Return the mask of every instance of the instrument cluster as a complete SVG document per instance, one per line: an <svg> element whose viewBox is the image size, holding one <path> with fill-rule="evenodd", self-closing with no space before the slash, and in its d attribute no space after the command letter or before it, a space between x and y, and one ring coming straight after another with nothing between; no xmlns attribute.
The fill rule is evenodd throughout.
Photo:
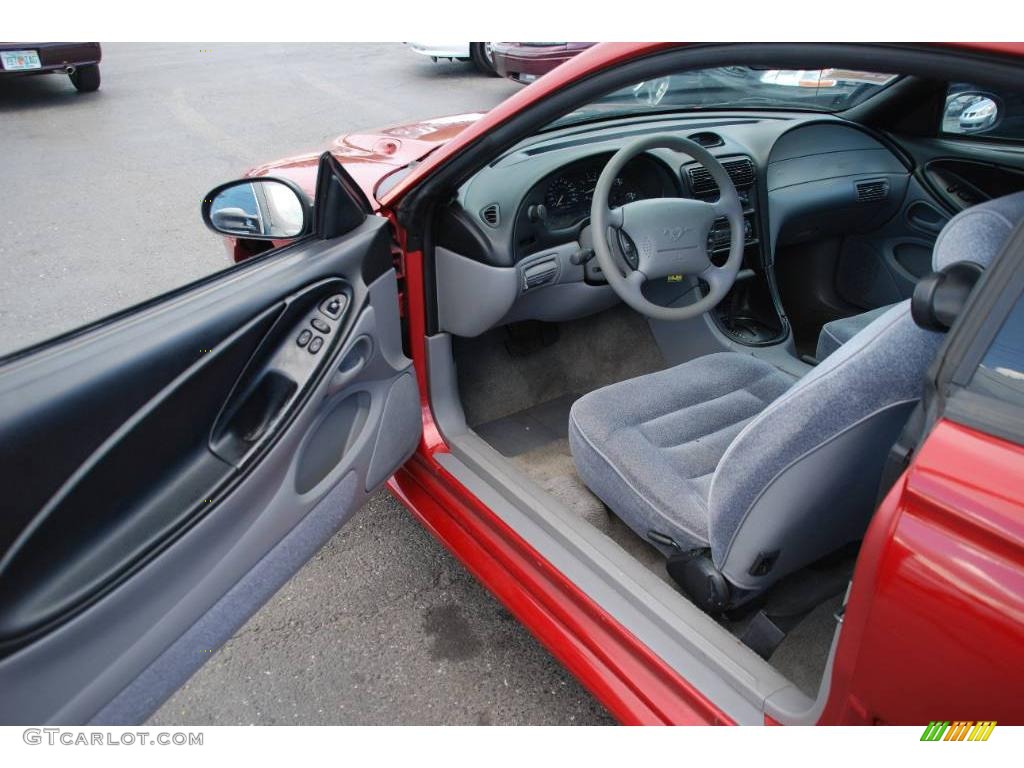
<svg viewBox="0 0 1024 768"><path fill-rule="evenodd" d="M543 202L546 212L546 224L553 229L560 229L572 226L589 217L595 188L602 169L609 158L601 157L563 169L547 180L543 192ZM630 163L614 181L609 202L613 208L638 200L664 196L661 174L652 173L647 161L637 157L637 162Z"/></svg>

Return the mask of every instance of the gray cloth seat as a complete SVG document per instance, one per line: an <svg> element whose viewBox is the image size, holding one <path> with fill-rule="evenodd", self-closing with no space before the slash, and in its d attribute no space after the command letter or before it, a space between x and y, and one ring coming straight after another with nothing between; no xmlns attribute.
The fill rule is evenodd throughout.
<svg viewBox="0 0 1024 768"><path fill-rule="evenodd" d="M823 325L818 338L815 357L820 362L837 349L848 341L895 305L887 305L869 311L828 322Z"/></svg>
<svg viewBox="0 0 1024 768"><path fill-rule="evenodd" d="M918 327L912 320L909 299L885 310L798 381L751 355L726 351L697 358L676 367L595 390L576 401L570 411L569 444L581 480L628 526L666 553L708 548L714 568L742 595L752 595L784 576L862 536L874 508L879 479L888 451L922 392L925 373L944 336ZM1024 192L968 209L950 220L939 237L932 257L935 270L964 259L987 267L1024 214Z"/></svg>
<svg viewBox="0 0 1024 768"><path fill-rule="evenodd" d="M752 356L728 353L706 355L681 366L610 385L578 400L571 409L569 435L571 451L586 485L613 510L634 527L667 535L686 548L708 546L708 501L713 475L722 455L746 424L794 383L795 378Z"/></svg>

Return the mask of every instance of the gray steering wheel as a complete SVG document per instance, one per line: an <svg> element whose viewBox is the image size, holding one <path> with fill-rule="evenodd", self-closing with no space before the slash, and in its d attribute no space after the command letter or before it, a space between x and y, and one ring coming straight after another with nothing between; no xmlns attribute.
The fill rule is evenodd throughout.
<svg viewBox="0 0 1024 768"><path fill-rule="evenodd" d="M605 166L595 187L591 210L591 221L595 256L610 286L632 308L655 319L684 320L700 315L716 306L725 296L734 283L742 262L745 241L742 205L734 185L721 163L704 148L688 139L669 134L661 134L632 141L618 151ZM614 181L625 166L636 155L654 148L666 148L686 154L703 165L718 185L720 197L714 204L686 198L658 198L635 201L611 210L609 202ZM697 276L709 285L709 293L693 303L676 307L666 307L652 302L643 295L642 286L648 280L664 278L670 275ZM715 220L723 216L727 218L731 233L729 254L724 266L717 267L711 263L707 249L709 232ZM635 244L636 268L631 270L624 259L614 257L609 243L617 240L616 230L621 230Z"/></svg>

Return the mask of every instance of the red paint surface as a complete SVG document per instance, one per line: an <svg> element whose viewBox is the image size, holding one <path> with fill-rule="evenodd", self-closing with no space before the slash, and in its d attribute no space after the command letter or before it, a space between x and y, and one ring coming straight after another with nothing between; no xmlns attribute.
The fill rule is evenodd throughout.
<svg viewBox="0 0 1024 768"><path fill-rule="evenodd" d="M859 558L834 670L832 694L822 722L920 724L935 720L996 720L1001 724L1024 724L1024 511L1024 448L944 420L936 426L903 478L876 513Z"/></svg>

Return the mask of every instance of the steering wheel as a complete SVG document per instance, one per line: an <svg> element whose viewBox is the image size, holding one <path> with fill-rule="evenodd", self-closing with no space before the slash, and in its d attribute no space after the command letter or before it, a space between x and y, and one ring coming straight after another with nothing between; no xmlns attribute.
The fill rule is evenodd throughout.
<svg viewBox="0 0 1024 768"><path fill-rule="evenodd" d="M618 151L605 166L595 187L591 210L591 221L595 256L610 286L626 303L639 312L655 319L682 320L695 317L713 308L723 299L734 283L742 261L745 239L742 205L734 185L721 163L704 148L691 140L669 134L661 134L632 141ZM703 165L718 185L720 196L718 202L710 203L688 198L659 198L634 201L611 210L609 202L614 181L628 162L638 154L654 148L666 148L686 154ZM666 307L652 302L643 295L642 286L646 281L666 277L670 275L696 275L710 286L708 294L695 302L684 306ZM711 264L707 248L709 232L715 220L723 215L727 218L731 233L728 259L722 267ZM634 268L621 256L613 256L611 242L619 242L619 233L625 234L635 246L636 258Z"/></svg>

